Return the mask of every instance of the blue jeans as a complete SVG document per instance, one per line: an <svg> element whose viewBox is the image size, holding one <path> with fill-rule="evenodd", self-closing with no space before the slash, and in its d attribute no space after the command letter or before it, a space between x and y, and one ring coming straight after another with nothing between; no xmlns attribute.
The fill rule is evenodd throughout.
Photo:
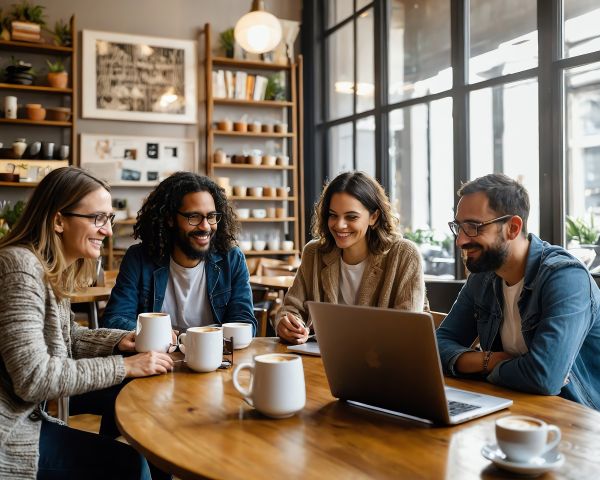
<svg viewBox="0 0 600 480"><path fill-rule="evenodd" d="M40 436L39 449L40 453L37 480L72 480L84 478L90 480L99 479L130 480L151 480L150 470L145 459L130 446L114 440L108 437L75 429L43 420Z"/></svg>

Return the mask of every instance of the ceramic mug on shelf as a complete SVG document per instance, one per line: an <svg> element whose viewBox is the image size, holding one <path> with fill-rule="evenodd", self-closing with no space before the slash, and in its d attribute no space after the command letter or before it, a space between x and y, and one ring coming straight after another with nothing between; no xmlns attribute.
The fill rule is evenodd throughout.
<svg viewBox="0 0 600 480"><path fill-rule="evenodd" d="M293 415L304 408L306 401L306 392L302 360L299 356L291 354L267 354L256 356L253 363L243 363L236 368L233 374L233 385L247 403L265 415L274 418L285 418ZM249 370L251 375L250 383L247 389L241 386L239 382L239 373L244 370Z"/></svg>
<svg viewBox="0 0 600 480"><path fill-rule="evenodd" d="M137 318L135 348L137 352L146 352L150 351L167 352L171 344L172 336L172 332L170 315L166 313L157 313L150 312L146 313L140 313Z"/></svg>

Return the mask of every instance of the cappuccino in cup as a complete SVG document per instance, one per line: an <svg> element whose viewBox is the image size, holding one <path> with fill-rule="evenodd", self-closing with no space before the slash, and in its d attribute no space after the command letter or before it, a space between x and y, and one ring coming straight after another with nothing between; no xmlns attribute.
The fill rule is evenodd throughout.
<svg viewBox="0 0 600 480"><path fill-rule="evenodd" d="M303 409L306 401L306 393L302 360L299 356L291 354L267 354L254 357L254 363L245 363L238 366L233 373L233 382L234 386L248 404L255 408L264 415L274 418L286 418ZM251 377L248 390L239 384L239 373L245 369L250 370Z"/></svg>
<svg viewBox="0 0 600 480"><path fill-rule="evenodd" d="M182 333L179 337L180 349L185 355L185 361L190 368L198 372L209 372L214 371L221 365L223 357L223 329L216 327L193 327L187 329L186 333Z"/></svg>
<svg viewBox="0 0 600 480"><path fill-rule="evenodd" d="M233 348L236 350L246 348L251 343L253 336L253 328L251 324L239 322L223 323L223 335L225 339L233 338Z"/></svg>
<svg viewBox="0 0 600 480"><path fill-rule="evenodd" d="M171 322L170 315L166 313L158 313L149 312L138 314L136 329L135 348L137 352L146 352L150 351L167 352L171 345L172 335Z"/></svg>
<svg viewBox="0 0 600 480"><path fill-rule="evenodd" d="M561 439L561 433L559 428L554 425L548 425L543 421L534 417L520 416L507 416L497 420L495 429L496 433L497 444L507 457L508 461L527 463L540 456L557 446Z"/></svg>

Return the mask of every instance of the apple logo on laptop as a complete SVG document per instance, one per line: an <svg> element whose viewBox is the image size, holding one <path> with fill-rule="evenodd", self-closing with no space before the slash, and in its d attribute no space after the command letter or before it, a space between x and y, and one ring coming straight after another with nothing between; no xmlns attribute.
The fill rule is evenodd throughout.
<svg viewBox="0 0 600 480"><path fill-rule="evenodd" d="M365 356L365 360L367 364L370 368L375 368L373 369L381 368L382 364L378 352L372 349L371 349L366 352Z"/></svg>

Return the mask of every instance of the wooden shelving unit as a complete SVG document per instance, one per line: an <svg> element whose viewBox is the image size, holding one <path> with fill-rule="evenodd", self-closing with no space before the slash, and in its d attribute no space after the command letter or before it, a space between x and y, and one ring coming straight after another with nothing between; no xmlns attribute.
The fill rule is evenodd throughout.
<svg viewBox="0 0 600 480"><path fill-rule="evenodd" d="M33 95L55 95L63 98L71 109L71 121L53 121L49 120L35 121L24 118L10 119L0 118L0 142L4 143L5 148L10 146L14 139L2 135L3 125L18 125L24 128L21 136L30 140L25 130L31 126L38 126L69 129L69 143L70 147L69 164L78 165L77 156L78 150L77 146L76 123L78 111L77 104L78 81L77 74L78 70L77 65L77 33L75 15L70 18L70 26L72 34L72 46L67 47L35 42L11 41L0 40L0 51L3 57L12 53L25 53L38 55L46 59L58 56L69 58L68 69L70 85L66 88L55 88L45 85L24 85L0 83L0 91L5 91L7 95L11 92ZM12 182L0 182L0 187L16 186L31 187L37 183L26 183L12 184ZM27 159L14 159L15 162L27 162ZM43 137L34 140L45 141ZM51 163L54 160L46 160Z"/></svg>
<svg viewBox="0 0 600 480"><path fill-rule="evenodd" d="M281 241L285 236L294 241L294 250L277 250L245 251L245 255L280 256L297 255L304 238L301 214L302 193L300 180L302 173L302 158L299 154L300 103L302 99L297 92L301 92L302 76L301 56L297 62L286 65L213 56L212 52L210 24L206 24L199 37L199 45L202 41L200 36L204 34L205 56L204 64L206 88L206 148L207 174L213 178L232 175L238 184L242 178L246 185L258 186L257 182L265 181L264 186L281 187L290 187L290 195L285 197L267 196L229 196L237 205L251 208L252 202L258 202L280 208L284 208L288 215L280 218L246 218L241 220L243 226L247 225L253 235L266 237L273 228L279 229ZM229 98L213 98L212 73L215 69L268 76L282 71L285 76L287 96L286 100L253 100ZM228 142L233 143L237 141L241 147L246 142L265 145L269 142L279 142L282 153L290 158L289 165L261 165L218 163L213 162L213 154L217 147L221 148ZM272 132L241 132L220 130L216 128L215 121L232 112L239 116L257 111L266 113L273 112L285 119L288 129L286 133ZM230 156L240 151L226 151Z"/></svg>

